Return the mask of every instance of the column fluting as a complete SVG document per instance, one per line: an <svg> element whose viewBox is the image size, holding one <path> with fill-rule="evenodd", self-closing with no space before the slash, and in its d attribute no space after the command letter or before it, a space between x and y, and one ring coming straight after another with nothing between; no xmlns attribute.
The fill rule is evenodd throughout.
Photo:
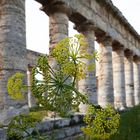
<svg viewBox="0 0 140 140"><path fill-rule="evenodd" d="M134 84L133 69L133 52L129 51L131 50L126 50L125 53L124 61L125 67L125 84L126 98L126 106L129 107L133 107L134 105Z"/></svg>
<svg viewBox="0 0 140 140"><path fill-rule="evenodd" d="M107 104L112 104L112 105L114 104L113 85L113 78L112 61L112 39L110 37L106 36L102 36L102 37L97 38L97 42L98 41L100 46L99 49L99 67L98 84L98 104L102 106L102 107L106 107Z"/></svg>
<svg viewBox="0 0 140 140"><path fill-rule="evenodd" d="M115 109L120 110L124 110L126 106L125 95L125 81L124 66L124 47L119 44L114 44L113 47L113 51L112 55L113 59L113 75L114 91L114 105Z"/></svg>

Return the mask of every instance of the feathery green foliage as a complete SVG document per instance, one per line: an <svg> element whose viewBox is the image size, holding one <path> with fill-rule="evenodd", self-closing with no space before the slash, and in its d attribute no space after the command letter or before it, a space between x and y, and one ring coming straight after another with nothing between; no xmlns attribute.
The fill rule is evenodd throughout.
<svg viewBox="0 0 140 140"><path fill-rule="evenodd" d="M76 82L77 80L85 78L86 74L85 69L89 70L93 70L94 68L93 64L88 65L82 61L80 60L83 59L95 59L95 55L94 51L93 54L89 54L86 50L87 49L87 45L84 40L84 36L82 35L75 35L75 37L73 38L66 38L60 41L53 49L50 53L50 56L43 56L39 58L36 68L35 67L33 71L32 82L32 91L34 94L37 99L38 97L38 103L47 108L47 110L54 111L58 113L62 116L68 116L71 110L77 110L78 107L81 102L86 103L88 102L85 96L78 91L76 87ZM48 59L51 59L49 58L53 58L56 65L53 67L50 65ZM36 78L37 73L38 74L42 75L43 79L41 80L36 79Z"/></svg>

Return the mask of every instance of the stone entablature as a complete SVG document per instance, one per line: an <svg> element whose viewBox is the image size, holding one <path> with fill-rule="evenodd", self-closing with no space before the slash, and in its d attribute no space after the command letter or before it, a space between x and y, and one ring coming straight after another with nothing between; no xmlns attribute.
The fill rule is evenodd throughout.
<svg viewBox="0 0 140 140"><path fill-rule="evenodd" d="M110 0L75 0L67 1L69 0L52 0L51 2L48 0L35 0L43 4L43 8L44 7L48 5L50 6L51 5L53 12L55 11L55 7L52 7L55 5L60 3L66 6L68 10L72 12L70 13L69 14L69 19L76 24L80 24L83 22L91 22L95 27L95 35L96 33L98 34L103 32L112 37L113 40L117 41L123 45L126 49L128 49L132 50L135 54L139 56L140 54L140 47L139 49L140 41L140 37L136 31L134 29L128 22L124 16L122 14L117 7L116 8ZM61 8L60 4L58 7L60 6Z"/></svg>

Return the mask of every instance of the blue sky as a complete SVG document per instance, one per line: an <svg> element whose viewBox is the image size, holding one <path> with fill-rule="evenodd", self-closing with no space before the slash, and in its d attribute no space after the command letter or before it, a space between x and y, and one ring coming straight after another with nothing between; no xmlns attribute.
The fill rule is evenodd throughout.
<svg viewBox="0 0 140 140"><path fill-rule="evenodd" d="M38 3L34 1L36 0L26 0L26 24L27 42L27 48L29 49L43 53L47 53L48 51L49 38L48 21L48 16L43 12L38 9L42 6ZM140 0L112 0L115 6L117 6L129 22L135 29L140 35L140 19L139 15L140 5ZM72 28L72 24L70 27L70 34L74 34L76 32L73 32Z"/></svg>

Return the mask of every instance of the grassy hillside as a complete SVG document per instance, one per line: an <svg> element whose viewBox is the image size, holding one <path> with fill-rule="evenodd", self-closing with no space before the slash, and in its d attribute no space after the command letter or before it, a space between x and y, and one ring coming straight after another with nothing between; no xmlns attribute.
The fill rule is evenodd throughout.
<svg viewBox="0 0 140 140"><path fill-rule="evenodd" d="M116 135L111 137L110 140L140 140L140 106L136 106L138 107L135 107L126 112L121 114L120 126L117 134Z"/></svg>

